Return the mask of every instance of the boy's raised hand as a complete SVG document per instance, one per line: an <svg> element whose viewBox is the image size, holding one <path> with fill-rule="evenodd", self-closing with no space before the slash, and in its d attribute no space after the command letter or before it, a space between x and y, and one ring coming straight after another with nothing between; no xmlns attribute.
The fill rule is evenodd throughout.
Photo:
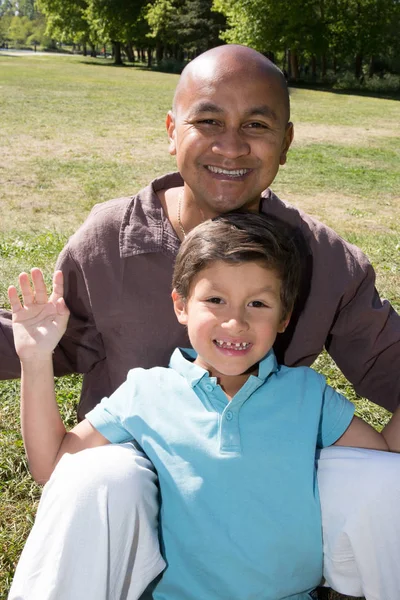
<svg viewBox="0 0 400 600"><path fill-rule="evenodd" d="M69 311L63 299L63 275L61 271L56 271L53 277L53 289L49 298L48 296L42 273L38 268L31 269L32 287L28 273L19 274L19 285L21 290L23 303L19 300L17 288L11 285L8 290L8 295L12 310L12 318L15 347L21 361L28 361L48 357L53 351L66 329L69 316Z"/></svg>

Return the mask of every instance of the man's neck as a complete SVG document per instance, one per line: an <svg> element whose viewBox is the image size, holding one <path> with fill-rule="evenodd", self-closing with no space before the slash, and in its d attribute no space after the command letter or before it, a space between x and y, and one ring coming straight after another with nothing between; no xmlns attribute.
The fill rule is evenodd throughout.
<svg viewBox="0 0 400 600"><path fill-rule="evenodd" d="M195 227L210 217L205 216L200 208L196 204L194 200L190 201L184 196L184 187L177 187L159 191L158 196L164 211L181 242L187 234Z"/></svg>

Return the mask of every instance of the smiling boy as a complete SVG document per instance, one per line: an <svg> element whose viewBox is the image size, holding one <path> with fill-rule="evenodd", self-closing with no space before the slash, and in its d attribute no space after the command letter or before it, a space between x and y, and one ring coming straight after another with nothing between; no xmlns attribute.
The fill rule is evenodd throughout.
<svg viewBox="0 0 400 600"><path fill-rule="evenodd" d="M207 598L228 600L273 599L307 600L322 578L321 521L315 467L316 449L335 444L387 450L400 448L398 414L382 435L354 416L353 405L327 385L323 377L307 367L291 368L278 365L272 349L275 338L287 326L301 280L302 265L293 230L274 218L254 213L233 213L199 225L185 239L178 254L174 270L172 299L177 320L186 327L194 350L174 350L169 368L133 369L123 385L91 411L70 433L65 432L55 400L52 373L52 351L67 325L68 311L62 298L62 273L55 274L53 293L48 301L41 272L33 270L33 291L26 273L19 276L24 307L12 286L9 291L16 347L22 366L21 408L23 435L30 468L37 481L47 481L61 456L91 447L134 440L153 463L158 473L161 496L161 545L166 568L152 595L155 600L196 600ZM136 573L138 596L165 565L160 560ZM16 578L21 586L24 554ZM10 591L10 598L20 597L17 585Z"/></svg>

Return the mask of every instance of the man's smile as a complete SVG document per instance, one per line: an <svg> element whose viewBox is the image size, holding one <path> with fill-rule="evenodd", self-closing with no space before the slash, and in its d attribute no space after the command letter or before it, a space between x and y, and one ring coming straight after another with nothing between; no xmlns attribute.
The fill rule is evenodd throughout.
<svg viewBox="0 0 400 600"><path fill-rule="evenodd" d="M210 165L206 165L206 169L213 173L213 174L227 176L233 178L241 178L243 177L252 171L252 169L243 168L239 169L228 169L214 166Z"/></svg>

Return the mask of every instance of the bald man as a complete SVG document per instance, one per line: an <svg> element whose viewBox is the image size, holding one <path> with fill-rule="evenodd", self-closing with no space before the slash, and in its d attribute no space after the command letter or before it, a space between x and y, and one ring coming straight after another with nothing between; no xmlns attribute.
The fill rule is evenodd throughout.
<svg viewBox="0 0 400 600"><path fill-rule="evenodd" d="M67 303L71 312L69 327L54 357L56 373L84 372L85 376L79 411L80 418L103 397L111 394L125 379L129 368L166 365L174 347L188 345L186 334L177 323L170 298L173 261L182 240L194 226L221 213L240 208L275 215L301 230L306 242L307 281L287 329L274 346L278 361L289 366L311 365L324 346L360 394L393 410L400 399L400 319L387 301L381 301L374 287L374 271L362 252L307 215L278 199L269 188L286 157L293 138L288 91L281 71L263 56L248 48L233 45L214 48L195 59L183 71L166 121L170 153L175 156L179 173L159 177L137 195L98 205L61 253L57 266L64 271ZM137 598L165 566L158 550L157 525L157 482L148 459L128 446L86 451L62 461L45 489L35 526L21 559L10 599L70 600L98 598ZM399 544L400 539L399 498L399 462L372 454L336 448L321 455L319 468L325 542L325 578L339 591L355 596L364 594L368 600L392 600L400 595ZM3 313L0 343L0 374L3 378L19 376L19 362L13 349L9 316Z"/></svg>

